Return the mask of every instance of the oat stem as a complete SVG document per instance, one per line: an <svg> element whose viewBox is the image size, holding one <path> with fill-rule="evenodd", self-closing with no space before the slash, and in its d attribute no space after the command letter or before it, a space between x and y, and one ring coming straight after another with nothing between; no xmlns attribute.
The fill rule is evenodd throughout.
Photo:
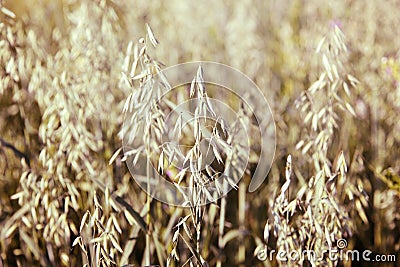
<svg viewBox="0 0 400 267"><path fill-rule="evenodd" d="M222 263L221 261L221 257L224 247L223 240L224 228L225 220L226 206L227 202L226 197L224 197L221 199L220 210L219 222L218 237L218 249L219 249L218 253L218 257L216 266L219 267L221 267Z"/></svg>
<svg viewBox="0 0 400 267"><path fill-rule="evenodd" d="M245 215L246 195L246 186L243 180L241 180L239 184L238 197L238 216L239 228L242 233L241 237L240 238L240 243L238 251L238 262L241 264L238 266L242 266L244 267L245 259L246 248L245 247L243 235L245 228Z"/></svg>
<svg viewBox="0 0 400 267"><path fill-rule="evenodd" d="M151 235L150 231L151 217L150 212L151 204L150 185L150 159L149 155L148 155L146 167L147 179L147 197L146 201L147 209L146 223L147 227L146 239L145 256L145 265L149 267L151 260L150 261L151 250Z"/></svg>

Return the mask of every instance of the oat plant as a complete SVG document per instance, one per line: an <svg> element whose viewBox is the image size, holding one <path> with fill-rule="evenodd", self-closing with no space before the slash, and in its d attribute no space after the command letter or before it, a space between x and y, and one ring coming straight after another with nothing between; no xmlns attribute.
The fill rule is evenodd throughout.
<svg viewBox="0 0 400 267"><path fill-rule="evenodd" d="M240 178L240 170L247 167L246 150L242 140L238 137L243 135L243 113L238 112L238 117L232 122L227 121L215 111L213 107L216 103L211 100L208 94L203 76L203 70L200 66L190 86L189 95L190 101L194 106L193 118L189 122L193 139L192 145L181 150L166 149L162 155L169 159L175 155L180 163L177 167L180 171L174 179L179 189L182 184L188 186L188 191L182 192L185 200L183 205L189 207L190 214L179 220L172 240L173 248L168 259L168 265L177 264L183 260L180 255L178 243L183 242L192 255L184 260L189 264L195 266L208 266L202 255L202 234L205 230L202 227L204 216L210 207L205 205L209 202L216 206L218 198L225 195L229 187L236 188ZM174 135L181 138L185 138L180 124L176 126ZM219 232L223 232L223 213ZM165 166L161 163L160 167L161 171ZM222 203L226 202L223 197Z"/></svg>
<svg viewBox="0 0 400 267"><path fill-rule="evenodd" d="M338 26L334 25L328 35L321 40L317 48L317 52L320 56L323 70L317 81L312 84L300 97L296 102L296 106L304 116L305 129L303 137L295 147L301 151L301 156L309 160L313 176L306 180L301 173L306 169L297 167L297 173L293 172L295 164L291 155L288 156L285 171L285 182L280 189L278 194L270 204L271 208L271 217L264 230L264 245L259 245L258 250L263 247L265 251L271 251L271 243L274 250L286 253L286 260L269 256L269 260L276 261L279 266L302 266L307 262L313 266L336 266L339 262L328 257L322 253L333 249L341 250L337 246L338 240L351 238L355 230L354 216L361 218L364 223L369 223L364 210L367 203L368 197L365 193L361 180L356 177L347 177L348 168L344 151L340 151L334 159L330 159L331 152L335 139L335 132L342 122L340 112L347 112L352 116L356 116L353 107L343 98L350 96L351 88L355 88L359 81L347 72L344 63L347 50L343 33ZM296 192L290 191L292 183L300 184L300 188ZM289 256L294 251L300 256L292 262ZM355 210L357 215L350 211ZM354 155L355 159L360 155Z"/></svg>

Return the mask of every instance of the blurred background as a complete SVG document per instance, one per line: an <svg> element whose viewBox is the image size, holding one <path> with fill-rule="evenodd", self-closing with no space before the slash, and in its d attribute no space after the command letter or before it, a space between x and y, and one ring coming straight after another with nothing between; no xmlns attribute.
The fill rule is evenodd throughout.
<svg viewBox="0 0 400 267"><path fill-rule="evenodd" d="M260 263L253 254L257 238L261 239L267 219L271 217L273 199L285 181L286 156L292 155L294 179L289 191L296 192L319 171L317 153L305 151L298 142L313 140L321 129L318 123L318 131L306 130L312 128L305 120L308 108L295 108L298 101L326 69L321 54L316 51L323 38L329 38L339 29L342 33L346 48L339 58L330 59L344 75L350 74L358 80L348 94L340 93L331 95L345 98L354 114L345 109L335 109L336 126L332 128L326 159L330 168L334 165L335 158L342 150L347 164L347 183L356 185L367 196L366 201L357 201L357 197L344 196L338 204L346 210L348 217L340 222L349 225L348 248L371 250L375 253L399 255L400 245L400 124L397 116L400 111L400 37L399 1L391 0L382 2L350 0L342 1L235 1L228 3L221 1L107 1L43 0L17 1L1 1L0 76L0 266L31 266L35 265L74 266L85 264L85 255L74 241L82 230L81 223L88 209L94 217L97 194L104 203L103 191L93 191L94 185L90 177L96 177L129 203L143 217L146 213L146 196L132 180L124 162L107 163L122 143L118 135L123 119L122 108L130 92L121 81L121 73L129 42L138 43L139 38L145 36L147 22L160 44L155 48L149 45L147 53L165 66L191 61L206 60L220 62L238 69L250 77L264 93L270 104L276 121L277 145L274 164L266 182L261 189L242 198L238 197L240 191L233 191L228 195L225 225L226 231L238 229L242 232L227 238L223 252L218 244L217 206L205 216L203 257L214 267L219 261L224 266L274 266L276 261ZM127 222L122 213L103 207L102 214L119 222L123 233L117 239L124 252L109 250L117 265L130 263L142 266L145 234ZM156 244L152 248L152 263L158 264L166 259L171 250L172 228L186 211L153 201L151 205L152 229L161 235L162 254ZM323 102L326 95L314 95L314 103ZM240 244L245 244L246 252L237 254ZM352 266L351 261L340 262L338 266ZM271 248L275 241L266 241ZM244 221L239 213L245 212Z"/></svg>

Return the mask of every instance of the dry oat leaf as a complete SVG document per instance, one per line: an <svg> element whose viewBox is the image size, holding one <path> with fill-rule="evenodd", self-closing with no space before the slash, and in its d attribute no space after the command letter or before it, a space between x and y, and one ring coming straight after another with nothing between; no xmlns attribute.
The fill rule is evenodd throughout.
<svg viewBox="0 0 400 267"><path fill-rule="evenodd" d="M76 238L75 239L72 244L72 247L76 246L79 242L80 243L82 237L80 236L79 236Z"/></svg>
<svg viewBox="0 0 400 267"><path fill-rule="evenodd" d="M220 153L219 152L217 147L215 146L217 145L211 145L212 147L213 152L215 157L216 157L218 162L221 163L223 162L223 160Z"/></svg>
<svg viewBox="0 0 400 267"><path fill-rule="evenodd" d="M128 70L131 57L128 54L124 59L122 66L122 73L126 73Z"/></svg>
<svg viewBox="0 0 400 267"><path fill-rule="evenodd" d="M106 235L103 233L101 236L91 239L89 243L91 243L91 244L103 242L106 238Z"/></svg>
<svg viewBox="0 0 400 267"><path fill-rule="evenodd" d="M195 249L190 242L188 242L179 232L179 235L186 245L188 249L189 249L192 254L196 259L201 266L202 266L204 261L201 256Z"/></svg>
<svg viewBox="0 0 400 267"><path fill-rule="evenodd" d="M310 112L309 111L304 119L304 123L308 123L309 121L312 117L314 113L311 111Z"/></svg>
<svg viewBox="0 0 400 267"><path fill-rule="evenodd" d="M140 226L141 230L147 233L147 227L145 222L138 212L137 212L132 208L130 204L129 204L122 198L116 195L114 194L116 193L111 193L111 199L116 202L121 206L125 208L124 211L125 216L126 214L127 220L129 217L130 221L128 222L132 223L132 225L136 223L136 224ZM93 182L104 192L105 188L105 185L100 181L99 180L92 177Z"/></svg>
<svg viewBox="0 0 400 267"><path fill-rule="evenodd" d="M148 36L150 40L150 41L154 47L158 47L157 46L159 43L155 37L151 28L149 25L149 24L146 23L146 27Z"/></svg>
<svg viewBox="0 0 400 267"><path fill-rule="evenodd" d="M324 172L323 170L322 170L318 172L315 178L314 187L315 185L315 195L313 195L319 199L322 197L324 190L325 183L323 182L325 181Z"/></svg>
<svg viewBox="0 0 400 267"><path fill-rule="evenodd" d="M180 170L178 174L175 179L178 179L177 184L179 185L182 181L185 175L188 168L183 168L185 169Z"/></svg>
<svg viewBox="0 0 400 267"><path fill-rule="evenodd" d="M123 251L119 244L118 244L117 240L113 234L109 234L108 236L109 236L112 243L114 247L115 248L121 253L123 253Z"/></svg>
<svg viewBox="0 0 400 267"><path fill-rule="evenodd" d="M155 235L154 231L152 235L153 243L155 246L157 257L160 263L160 267L164 267L164 265L163 263L167 257L166 252L165 254L165 249L164 244L162 244L156 234Z"/></svg>
<svg viewBox="0 0 400 267"><path fill-rule="evenodd" d="M323 37L320 41L316 49L316 53L318 54L320 52L323 45L325 43L326 37Z"/></svg>
<svg viewBox="0 0 400 267"><path fill-rule="evenodd" d="M298 150L304 145L304 142L305 144L304 140L301 140L296 144L295 149Z"/></svg>
<svg viewBox="0 0 400 267"><path fill-rule="evenodd" d="M284 194L285 194L290 185L291 181L290 179L287 179L281 188L281 194L280 194L282 198L284 198Z"/></svg>
<svg viewBox="0 0 400 267"><path fill-rule="evenodd" d="M87 217L91 214L89 213L91 212L87 211L86 212L82 218L79 230L79 232L82 232L83 227L86 222Z"/></svg>
<svg viewBox="0 0 400 267"><path fill-rule="evenodd" d="M225 233L222 239L223 248L224 247L225 247L228 242L236 238L243 236L243 231L237 229L233 229Z"/></svg>
<svg viewBox="0 0 400 267"><path fill-rule="evenodd" d="M345 104L346 108L351 114L352 116L357 117L357 116L352 106L347 102Z"/></svg>
<svg viewBox="0 0 400 267"><path fill-rule="evenodd" d="M306 154L313 144L313 141L309 141L303 148L301 152L302 154Z"/></svg>
<svg viewBox="0 0 400 267"><path fill-rule="evenodd" d="M6 15L13 19L17 18L16 17L16 15L11 11L5 7L1 7L1 12Z"/></svg>
<svg viewBox="0 0 400 267"><path fill-rule="evenodd" d="M135 58L132 63L130 73L129 72L130 77L134 77L136 72L137 67L139 62L138 58Z"/></svg>
<svg viewBox="0 0 400 267"><path fill-rule="evenodd" d="M326 137L326 134L324 130L323 130L320 132L319 133L315 139L314 143L318 145L318 147L319 149L322 144L323 146L323 142L322 140L325 135Z"/></svg>
<svg viewBox="0 0 400 267"><path fill-rule="evenodd" d="M148 76L149 74L148 72L144 71L136 75L131 79L133 80L140 80Z"/></svg>
<svg viewBox="0 0 400 267"><path fill-rule="evenodd" d="M228 182L231 187L235 189L238 189L238 185L228 176L224 175L224 176Z"/></svg>
<svg viewBox="0 0 400 267"><path fill-rule="evenodd" d="M346 82L343 82L343 88L345 92L349 97L350 95L351 94L348 86Z"/></svg>
<svg viewBox="0 0 400 267"><path fill-rule="evenodd" d="M208 109L211 113L213 117L216 117L216 114L209 99L209 97L206 97L206 101Z"/></svg>
<svg viewBox="0 0 400 267"><path fill-rule="evenodd" d="M27 194L23 191L21 191L19 192L14 194L9 198L13 200L14 200L22 198L25 194L26 195Z"/></svg>
<svg viewBox="0 0 400 267"><path fill-rule="evenodd" d="M168 159L168 165L169 167L172 163L175 157L175 150L173 150L169 152Z"/></svg>
<svg viewBox="0 0 400 267"><path fill-rule="evenodd" d="M347 77L353 86L355 86L355 85L360 83L360 81L356 78L350 74L348 74Z"/></svg>
<svg viewBox="0 0 400 267"><path fill-rule="evenodd" d="M207 163L205 167L207 174L211 177L212 177L214 172L215 172L212 167L208 164Z"/></svg>
<svg viewBox="0 0 400 267"><path fill-rule="evenodd" d="M100 230L102 232L107 232L105 227L104 226L101 222L100 220L95 220L96 227L97 226Z"/></svg>
<svg viewBox="0 0 400 267"><path fill-rule="evenodd" d="M22 239L25 243L29 249L34 255L37 260L40 258L40 253L38 249L38 246L36 246L34 240L26 233L22 230L20 228L19 234Z"/></svg>
<svg viewBox="0 0 400 267"><path fill-rule="evenodd" d="M182 223L185 233L186 231L187 236L191 239L189 240L193 240L193 238L190 230L186 224L184 220L183 223L183 225Z"/></svg>
<svg viewBox="0 0 400 267"><path fill-rule="evenodd" d="M162 151L159 157L158 166L158 170L160 173L160 170L162 175L164 171L164 151Z"/></svg>
<svg viewBox="0 0 400 267"><path fill-rule="evenodd" d="M167 90L173 89L172 88L167 78L164 73L164 72L161 71L161 68L157 67L158 78L159 76L160 78L160 82L163 87Z"/></svg>
<svg viewBox="0 0 400 267"><path fill-rule="evenodd" d="M331 67L328 59L326 55L327 54L323 54L322 59L324 67L329 77L329 73L331 72Z"/></svg>
<svg viewBox="0 0 400 267"><path fill-rule="evenodd" d="M325 176L330 177L332 176L331 171L329 167L327 162L324 162L323 165Z"/></svg>
<svg viewBox="0 0 400 267"><path fill-rule="evenodd" d="M195 93L195 90L196 78L194 78L191 83L190 90L190 97L193 97Z"/></svg>
<svg viewBox="0 0 400 267"><path fill-rule="evenodd" d="M336 79L339 79L339 73L337 69L336 65L332 64L332 69Z"/></svg>
<svg viewBox="0 0 400 267"><path fill-rule="evenodd" d="M29 228L33 227L32 226L32 225L26 216L23 216L21 219L24 224ZM61 216L60 218L62 218Z"/></svg>
<svg viewBox="0 0 400 267"><path fill-rule="evenodd" d="M143 46L140 50L138 56L139 57L143 57L144 59L146 54L147 48L147 46Z"/></svg>
<svg viewBox="0 0 400 267"><path fill-rule="evenodd" d="M342 48L342 44L340 43L342 43L339 36L336 34L334 35L333 36L333 40L335 43L338 49L341 49Z"/></svg>
<svg viewBox="0 0 400 267"><path fill-rule="evenodd" d="M290 178L292 171L292 158L290 154L289 154L287 158L286 166L285 171L285 176L287 180L290 180Z"/></svg>
<svg viewBox="0 0 400 267"><path fill-rule="evenodd" d="M265 243L267 244L269 239L269 220L267 220L267 224L266 222L264 229L264 233L263 235Z"/></svg>
<svg viewBox="0 0 400 267"><path fill-rule="evenodd" d="M147 233L147 227L145 222L138 212L137 212L124 200L121 197L117 196L113 196L114 199L115 197L115 201L124 207L125 207L124 213L130 215L129 218L133 218L133 221L131 219L131 222L134 222L140 226L141 230Z"/></svg>
<svg viewBox="0 0 400 267"><path fill-rule="evenodd" d="M109 165L111 165L113 163L120 153L122 149L122 147L116 150L116 151L110 159L109 161Z"/></svg>
<svg viewBox="0 0 400 267"><path fill-rule="evenodd" d="M213 198L211 194L207 189L208 188L202 188L203 193L205 194L207 198L210 202L215 203L215 199Z"/></svg>
<svg viewBox="0 0 400 267"><path fill-rule="evenodd" d="M181 136L182 130L182 112L181 112L178 117L177 121L174 127L174 131L173 129L175 135L180 136Z"/></svg>
<svg viewBox="0 0 400 267"><path fill-rule="evenodd" d="M361 203L359 199L358 199L355 201L356 207L358 214L362 220L367 226L368 223L368 219L365 213Z"/></svg>
<svg viewBox="0 0 400 267"><path fill-rule="evenodd" d="M7 239L11 236L18 226L18 224L14 224L10 226L4 234L4 238Z"/></svg>

